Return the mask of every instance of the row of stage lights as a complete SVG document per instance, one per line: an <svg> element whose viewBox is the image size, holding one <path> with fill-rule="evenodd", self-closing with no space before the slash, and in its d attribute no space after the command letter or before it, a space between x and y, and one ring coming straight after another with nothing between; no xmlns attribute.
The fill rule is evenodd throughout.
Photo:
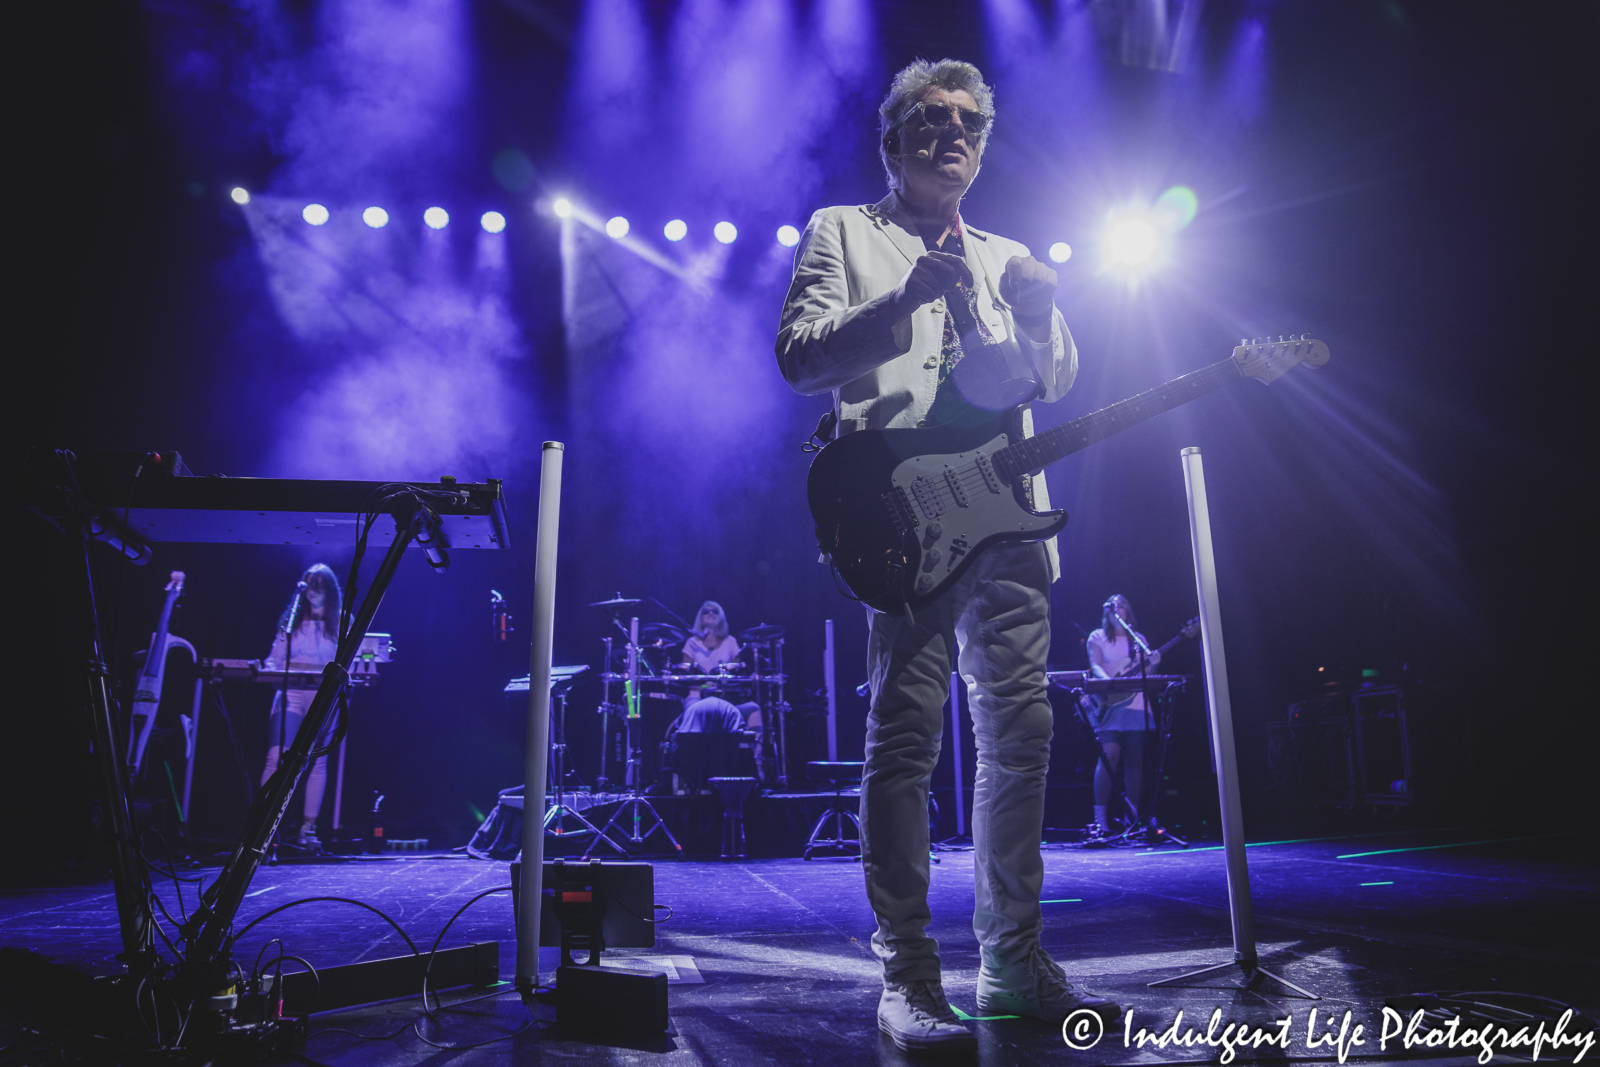
<svg viewBox="0 0 1600 1067"><path fill-rule="evenodd" d="M319 203L310 203L302 209L301 216L306 223L313 226L325 225L331 218L331 210ZM435 206L426 209L423 213L423 221L430 229L441 230L450 224L450 215L445 209ZM371 206L363 210L361 217L364 223L371 228L380 229L387 226L391 218L383 207ZM480 216L479 223L487 233L501 233L506 227L507 221L504 215L496 211L489 211ZM234 187L230 193L231 200L242 206L248 204L251 198L249 192L242 187Z"/></svg>
<svg viewBox="0 0 1600 1067"><path fill-rule="evenodd" d="M325 225L331 218L331 210L319 203L311 203L302 208L301 216L308 225L317 226ZM614 216L603 223L603 230L609 237L620 240L628 235L633 227L626 217ZM441 230L450 224L450 215L445 209L436 206L427 208L423 213L423 221L430 229ZM365 209L361 216L364 223L371 228L380 229L388 225L391 217L383 207L372 206ZM506 216L496 211L487 211L479 217L479 225L490 234L503 232L507 224ZM739 232L734 223L723 220L712 226L712 236L726 246L738 240ZM683 241L689 233L688 225L683 219L673 219L663 226L663 235L669 242ZM777 229L775 237L780 245L791 248L798 244L801 234L795 226L785 224ZM558 198L550 204L552 213L563 220L572 217L575 209L568 199ZM1070 258L1072 248L1063 242L1057 242L1047 250L1051 260L1060 264ZM230 194L232 200L242 206L250 202L250 193L242 187L235 187Z"/></svg>

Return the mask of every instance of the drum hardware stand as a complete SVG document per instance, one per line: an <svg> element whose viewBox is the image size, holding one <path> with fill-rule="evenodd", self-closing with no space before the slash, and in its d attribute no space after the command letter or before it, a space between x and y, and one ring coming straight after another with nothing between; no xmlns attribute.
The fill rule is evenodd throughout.
<svg viewBox="0 0 1600 1067"><path fill-rule="evenodd" d="M792 709L785 699L784 686L787 679L783 669L783 631L776 627L766 627L762 625L747 631L746 635L766 629L772 636L750 639L747 643L753 650L753 669L758 688L756 696L763 709L763 725L766 726L765 710L770 707L775 722L772 729L764 729L764 734L772 738L773 757L776 763L775 780L780 789L787 788L787 715Z"/></svg>
<svg viewBox="0 0 1600 1067"><path fill-rule="evenodd" d="M625 779L627 790L625 798L582 856L583 861L588 862L602 841L610 845L626 858L630 854L606 835L628 812L632 819L632 833L625 836L633 845L640 845L658 830L666 836L680 859L685 858L682 848L650 801L642 795L642 754L636 742L641 700L638 639L639 619L633 616L627 633L629 639L626 649L626 671L624 679L626 768ZM655 822L641 833L642 808ZM608 671L606 696L613 679ZM607 638L609 660L611 638ZM601 707L611 705L608 699Z"/></svg>
<svg viewBox="0 0 1600 1067"><path fill-rule="evenodd" d="M777 772L777 780L780 788L787 788L788 783L787 770L787 735L786 716L791 709L784 696L785 677L783 666L783 655L784 637L778 637L774 644L777 692L774 707L778 728L775 736L778 763Z"/></svg>
<svg viewBox="0 0 1600 1067"><path fill-rule="evenodd" d="M606 648L605 655L606 675L603 679L603 697L598 709L601 716L600 770L595 782L595 792L602 794L610 783L606 772L609 746L609 721L616 708L610 700L611 668L613 661L613 638L608 636L602 639Z"/></svg>
<svg viewBox="0 0 1600 1067"><path fill-rule="evenodd" d="M551 775L554 786L554 803L547 808L543 822L546 835L558 838L566 838L589 834L600 835L599 829L580 812L564 804L566 778L571 772L566 763L565 723L568 693L575 676L561 680L555 696L559 705L559 712L555 720L554 740L550 746ZM580 825L569 830L563 822L567 819L576 820ZM612 846L621 852L620 848L611 842Z"/></svg>
<svg viewBox="0 0 1600 1067"><path fill-rule="evenodd" d="M603 690L602 701L597 710L602 715L600 766L594 791L603 793L610 783L607 773L607 765L609 745L609 718L617 709L617 705L610 699L612 682L615 678L613 638L609 635L602 639L606 649L604 661L605 667L602 676ZM629 637L629 632L620 622L620 612L623 607L629 607L640 603L639 598L626 598L619 590L611 600L590 603L589 607L602 607L607 609L612 624Z"/></svg>

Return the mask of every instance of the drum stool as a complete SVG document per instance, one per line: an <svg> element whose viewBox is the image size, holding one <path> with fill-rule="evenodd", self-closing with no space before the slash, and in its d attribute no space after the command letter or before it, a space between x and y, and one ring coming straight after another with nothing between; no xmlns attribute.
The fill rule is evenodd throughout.
<svg viewBox="0 0 1600 1067"><path fill-rule="evenodd" d="M755 777L713 777L706 780L707 784L715 788L723 802L723 813L721 859L746 858L746 847L743 820L743 809L749 794L758 785Z"/></svg>
<svg viewBox="0 0 1600 1067"><path fill-rule="evenodd" d="M832 785L834 794L829 810L822 815L815 825L806 844L803 859L810 861L813 850L830 849L851 854L859 861L861 857L861 827L857 812L843 807L842 802L847 787L857 787L852 795L858 796L864 766L863 762L841 762L813 761L807 763L807 777L813 782ZM856 827L855 838L846 838L843 833L846 818ZM831 824L832 837L822 837Z"/></svg>

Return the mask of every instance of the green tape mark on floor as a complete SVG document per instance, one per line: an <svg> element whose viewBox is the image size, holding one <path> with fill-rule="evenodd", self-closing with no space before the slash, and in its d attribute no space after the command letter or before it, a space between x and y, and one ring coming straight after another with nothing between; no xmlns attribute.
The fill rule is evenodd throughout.
<svg viewBox="0 0 1600 1067"><path fill-rule="evenodd" d="M963 1021L992 1021L1017 1019L1022 1016L1012 1015L982 1016L976 1016L970 1015L958 1007L952 1005L952 1010L957 1017Z"/></svg>

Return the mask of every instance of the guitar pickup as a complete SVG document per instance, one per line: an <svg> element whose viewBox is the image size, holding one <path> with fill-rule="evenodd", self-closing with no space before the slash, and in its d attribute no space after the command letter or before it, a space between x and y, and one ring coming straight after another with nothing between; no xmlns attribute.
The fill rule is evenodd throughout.
<svg viewBox="0 0 1600 1067"><path fill-rule="evenodd" d="M912 484L912 492L923 515L930 520L938 518L945 510L937 482L927 477L919 477Z"/></svg>
<svg viewBox="0 0 1600 1067"><path fill-rule="evenodd" d="M955 469L947 466L944 471L944 479L951 492L953 499L958 507L965 508L970 506L964 487L960 483L959 477Z"/></svg>
<svg viewBox="0 0 1600 1067"><path fill-rule="evenodd" d="M976 458L975 463L984 481L986 487L993 495L1003 492L1004 484L994 469L993 464L989 456L979 453Z"/></svg>

